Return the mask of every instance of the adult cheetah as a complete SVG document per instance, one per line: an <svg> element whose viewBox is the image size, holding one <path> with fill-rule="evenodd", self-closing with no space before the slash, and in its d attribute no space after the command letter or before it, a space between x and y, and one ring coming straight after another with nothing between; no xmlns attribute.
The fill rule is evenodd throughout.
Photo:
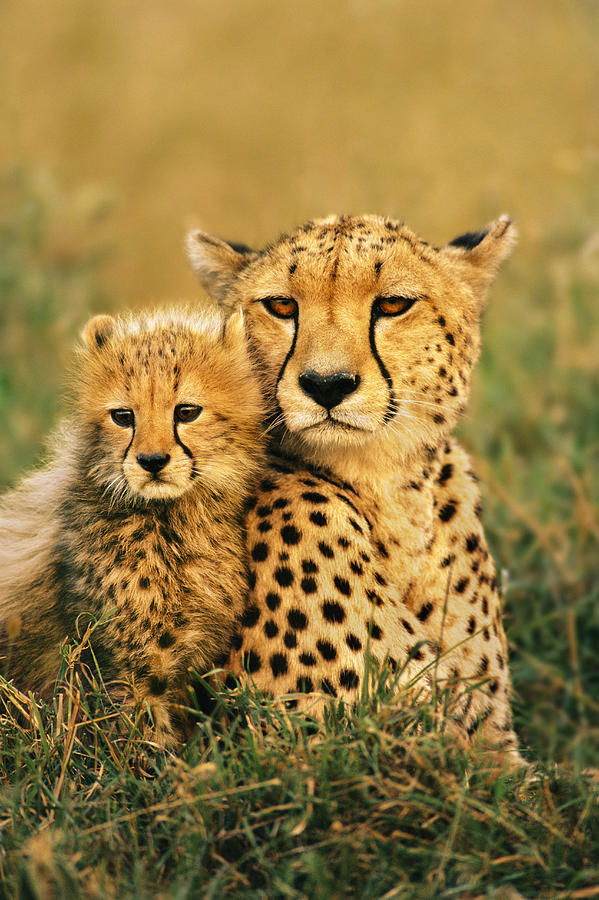
<svg viewBox="0 0 599 900"><path fill-rule="evenodd" d="M456 699L457 717L466 732L517 756L517 741L511 722L507 653L497 581L481 523L479 491L468 457L451 435L467 401L472 369L480 351L480 318L488 285L515 240L514 227L505 215L478 232L462 235L441 249L434 249L403 225L387 218L333 216L309 222L259 253L196 231L187 240L192 264L203 288L228 309L243 306L250 343L270 407L273 450L270 466L248 513L248 537L252 568L250 601L231 658L231 669L274 694L297 692L355 699L363 681L367 653L400 669L405 684L420 670L424 675L415 686L449 686Z"/></svg>

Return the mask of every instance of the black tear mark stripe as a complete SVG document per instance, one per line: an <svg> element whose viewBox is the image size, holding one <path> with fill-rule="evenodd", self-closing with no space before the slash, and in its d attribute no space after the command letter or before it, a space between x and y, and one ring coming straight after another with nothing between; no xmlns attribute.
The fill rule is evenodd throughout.
<svg viewBox="0 0 599 900"><path fill-rule="evenodd" d="M178 431L177 423L173 421L173 430L174 438L176 442L182 449L185 454L193 461L194 457L192 452L182 441L179 436Z"/></svg>
<svg viewBox="0 0 599 900"><path fill-rule="evenodd" d="M369 340L371 351L375 360L388 387L389 397L387 409L383 417L383 423L386 424L394 417L396 408L393 382L389 372L383 362L378 353L375 340L375 326L377 319L373 304L371 311L369 330Z"/></svg>
<svg viewBox="0 0 599 900"><path fill-rule="evenodd" d="M123 456L123 464L127 456L129 451L131 447L136 433L135 424L133 424L132 433L132 435L129 443L127 446Z"/></svg>
<svg viewBox="0 0 599 900"><path fill-rule="evenodd" d="M294 327L294 332L291 345L282 365L276 380L275 389L275 398L277 398L279 384L283 377L286 367L294 352L296 344L299 324L299 308L297 308L293 317ZM278 404L278 398L277 400L277 406Z"/></svg>

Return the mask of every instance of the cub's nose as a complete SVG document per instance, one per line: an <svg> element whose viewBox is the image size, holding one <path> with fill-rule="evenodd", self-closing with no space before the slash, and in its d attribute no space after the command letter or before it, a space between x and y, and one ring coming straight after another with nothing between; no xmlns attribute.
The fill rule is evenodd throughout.
<svg viewBox="0 0 599 900"><path fill-rule="evenodd" d="M308 371L299 376L299 384L303 391L320 405L329 410L336 406L347 396L356 390L360 382L360 376L342 372L324 376L312 371Z"/></svg>
<svg viewBox="0 0 599 900"><path fill-rule="evenodd" d="M163 454L155 453L153 454L139 454L137 457L137 461L143 469L153 474L157 474L159 472L166 466L170 459L170 454Z"/></svg>

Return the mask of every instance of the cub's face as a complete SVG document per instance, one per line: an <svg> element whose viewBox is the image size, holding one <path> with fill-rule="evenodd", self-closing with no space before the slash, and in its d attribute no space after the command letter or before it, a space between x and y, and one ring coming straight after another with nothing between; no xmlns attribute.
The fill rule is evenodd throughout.
<svg viewBox="0 0 599 900"><path fill-rule="evenodd" d="M104 315L90 320L84 332L85 347L80 356L78 411L89 449L88 473L111 497L147 501L173 499L194 487L208 493L239 490L259 460L261 443L259 427L263 413L260 394L247 357L241 316L231 317L225 329L223 316L184 312L150 314L116 320Z"/></svg>
<svg viewBox="0 0 599 900"><path fill-rule="evenodd" d="M375 217L334 217L307 224L262 253L241 252L201 232L190 235L189 252L203 286L227 305L241 304L245 313L249 337L265 382L274 423L282 427L283 439L307 455L323 462L335 454L383 443L392 457L408 454L423 445L435 446L454 426L467 400L471 371L479 351L479 319L485 291L498 263L508 250L513 236L509 220L502 218L481 233L466 235L442 250L434 250L397 222Z"/></svg>

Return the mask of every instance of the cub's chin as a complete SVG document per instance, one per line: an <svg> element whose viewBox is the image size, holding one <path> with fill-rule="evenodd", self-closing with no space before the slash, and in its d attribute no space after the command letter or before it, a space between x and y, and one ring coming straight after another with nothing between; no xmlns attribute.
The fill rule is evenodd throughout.
<svg viewBox="0 0 599 900"><path fill-rule="evenodd" d="M153 479L141 484L128 484L132 495L137 499L143 501L148 501L159 500L164 501L173 500L183 495L192 485L191 481L183 485L178 484L164 480Z"/></svg>

